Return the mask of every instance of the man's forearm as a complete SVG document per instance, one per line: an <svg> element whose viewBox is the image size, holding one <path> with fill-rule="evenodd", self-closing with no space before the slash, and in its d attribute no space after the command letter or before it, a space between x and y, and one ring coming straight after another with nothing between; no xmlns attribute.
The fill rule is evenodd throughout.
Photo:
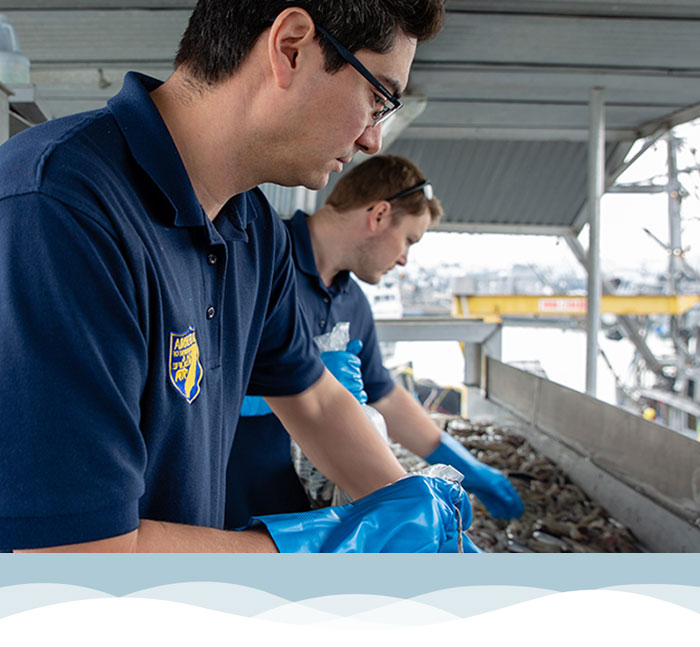
<svg viewBox="0 0 700 647"><path fill-rule="evenodd" d="M266 398L278 417L312 463L329 479L354 498L362 497L399 479L405 472L352 395L327 371L314 385L302 394L295 396Z"/></svg>
<svg viewBox="0 0 700 647"><path fill-rule="evenodd" d="M376 402L371 403L385 418L388 433L391 439L421 457L427 456L434 451L440 442L441 431L418 402L401 386L397 384L389 394Z"/></svg>
<svg viewBox="0 0 700 647"><path fill-rule="evenodd" d="M200 553L274 553L279 552L264 527L242 531L226 531L206 527L192 526L152 520L141 520L139 528L129 533L115 537L89 542L31 550L19 550L14 552L81 553L153 553L157 552Z"/></svg>

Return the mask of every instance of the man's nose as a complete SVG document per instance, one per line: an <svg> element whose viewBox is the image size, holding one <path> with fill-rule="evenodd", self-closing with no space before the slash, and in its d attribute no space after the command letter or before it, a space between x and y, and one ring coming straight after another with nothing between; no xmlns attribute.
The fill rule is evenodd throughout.
<svg viewBox="0 0 700 647"><path fill-rule="evenodd" d="M378 124L373 127L369 126L365 129L357 140L358 147L364 152L370 155L376 154L380 151L382 142L382 124Z"/></svg>

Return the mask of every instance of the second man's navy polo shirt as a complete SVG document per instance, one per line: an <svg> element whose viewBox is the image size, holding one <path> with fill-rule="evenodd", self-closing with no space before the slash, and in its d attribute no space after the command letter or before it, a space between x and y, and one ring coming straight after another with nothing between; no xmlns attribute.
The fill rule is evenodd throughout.
<svg viewBox="0 0 700 647"><path fill-rule="evenodd" d="M290 455L290 441L288 433L276 416L270 414L264 416L242 417L239 422L227 475L226 527L233 528L245 525L251 516L309 509L308 500L298 479ZM330 287L326 287L318 273L315 261L305 213L297 211L293 218L285 222L291 236L298 294L304 314L314 336L330 332L338 322L350 322L350 338L363 340L363 348L359 355L365 390L370 404L387 395L394 387L393 379L383 365L370 305L364 293L348 272L338 273Z"/></svg>

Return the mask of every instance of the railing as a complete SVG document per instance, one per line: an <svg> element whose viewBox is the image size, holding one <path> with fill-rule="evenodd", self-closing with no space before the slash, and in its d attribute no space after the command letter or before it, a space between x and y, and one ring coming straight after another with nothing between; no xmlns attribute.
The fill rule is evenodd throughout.
<svg viewBox="0 0 700 647"><path fill-rule="evenodd" d="M385 319L375 321L379 341L387 342L406 341L455 341L460 342L465 359L464 383L469 386L483 386L484 364L486 356L501 358L501 324L484 322L480 319L470 319L447 317L418 317L417 318Z"/></svg>

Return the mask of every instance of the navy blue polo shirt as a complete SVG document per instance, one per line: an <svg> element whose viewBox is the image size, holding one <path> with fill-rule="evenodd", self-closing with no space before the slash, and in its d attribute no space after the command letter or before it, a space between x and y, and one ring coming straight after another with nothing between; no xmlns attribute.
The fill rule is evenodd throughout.
<svg viewBox="0 0 700 647"><path fill-rule="evenodd" d="M306 220L310 217L298 210L291 219L285 222L291 236L298 294L306 318L314 336L330 332L338 322L350 322L350 339L359 339L364 343L360 353L362 376L369 403L375 402L389 393L394 385L390 374L383 365L376 332L376 328L370 305L363 291L347 271L339 272L330 287L326 287L317 270L310 236Z"/></svg>
<svg viewBox="0 0 700 647"><path fill-rule="evenodd" d="M273 414L264 416L240 418L227 475L226 527L235 528L244 525L251 516L308 509L308 500L299 482L290 457L289 436L282 424ZM326 287L317 270L305 214L298 210L291 220L284 221L291 236L298 294L304 314L315 336L328 332L339 322L350 322L350 338L363 340L363 348L359 355L364 384L370 404L387 395L395 385L390 374L383 366L374 321L369 303L363 291L347 272L338 273L330 287Z"/></svg>
<svg viewBox="0 0 700 647"><path fill-rule="evenodd" d="M130 72L121 91L103 109L57 120L25 131L0 147L0 341L3 364L0 377L0 546L5 548L38 547L96 540L129 532L144 518L221 528L224 521L225 473L244 391L261 395L288 395L306 390L324 370L298 305L288 234L259 189L232 197L212 224L202 210L171 137L148 93L160 82Z"/></svg>

